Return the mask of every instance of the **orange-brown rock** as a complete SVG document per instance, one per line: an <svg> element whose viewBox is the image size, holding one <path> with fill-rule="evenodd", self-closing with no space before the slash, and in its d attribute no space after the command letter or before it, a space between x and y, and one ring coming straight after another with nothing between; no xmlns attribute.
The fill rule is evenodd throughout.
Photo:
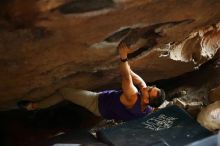
<svg viewBox="0 0 220 146"><path fill-rule="evenodd" d="M3 110L13 107L18 100L26 98L30 99L37 100L49 95L62 86L70 85L79 88L94 90L95 89L103 89L109 87L119 87L120 78L118 70L118 57L116 47L120 41L124 41L134 48L132 53L129 55L131 67L138 73L148 82L175 77L191 71L197 70L203 64L216 57L220 46L220 33L219 29L220 13L220 2L215 0L175 1L170 0L160 1L140 0L136 1L126 0L88 0L56 0L52 1L44 0L1 0L0 5L0 66L1 70L0 75L0 108Z"/></svg>
<svg viewBox="0 0 220 146"><path fill-rule="evenodd" d="M220 86L219 86L215 88L211 90L210 90L209 94L209 98L210 102L214 102L220 100Z"/></svg>
<svg viewBox="0 0 220 146"><path fill-rule="evenodd" d="M220 128L220 101L217 101L212 104L208 105L206 108L202 109L197 118L197 121L204 127L212 131L219 130Z"/></svg>

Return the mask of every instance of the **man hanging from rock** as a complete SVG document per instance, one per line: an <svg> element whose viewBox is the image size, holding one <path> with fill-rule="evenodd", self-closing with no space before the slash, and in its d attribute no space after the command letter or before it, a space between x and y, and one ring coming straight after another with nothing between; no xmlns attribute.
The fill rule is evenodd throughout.
<svg viewBox="0 0 220 146"><path fill-rule="evenodd" d="M118 47L120 58L120 69L122 81L122 90L108 90L100 92L94 92L85 90L75 89L70 87L66 87L59 89L52 95L39 102L23 101L18 102L19 106L28 110L35 110L47 108L60 102L64 100L70 101L87 109L91 112L97 116L101 116L106 119L125 120L123 121L131 120L142 117L148 114L152 111L154 107L160 106L163 102L165 98L165 94L163 90L156 87L147 86L143 79L131 70L129 65L127 56L129 49L125 43L120 43Z"/></svg>

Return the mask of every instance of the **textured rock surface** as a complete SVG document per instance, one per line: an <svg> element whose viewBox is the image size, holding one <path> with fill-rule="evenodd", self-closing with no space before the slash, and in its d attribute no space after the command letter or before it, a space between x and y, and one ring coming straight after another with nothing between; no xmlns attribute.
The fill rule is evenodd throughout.
<svg viewBox="0 0 220 146"><path fill-rule="evenodd" d="M1 109L6 109L14 105L16 101L25 98L37 100L54 92L56 89L66 85L90 90L101 89L108 87L118 87L120 79L118 68L118 57L116 47L120 41L124 41L131 45L134 51L129 55L132 68L149 82L175 77L191 71L197 70L203 64L211 59L216 55L220 45L220 8L220 2L217 0L174 1L170 0L160 1L142 0L138 1L124 0L90 0L12 0L10 1L4 0L0 2L0 65L1 69L0 76L0 105Z"/></svg>
<svg viewBox="0 0 220 146"><path fill-rule="evenodd" d="M210 102L214 102L218 100L220 100L220 86L219 86L215 88L210 91L209 94L208 99L209 97Z"/></svg>
<svg viewBox="0 0 220 146"><path fill-rule="evenodd" d="M205 108L201 110L201 111L198 115L197 121L203 126L212 131L217 130L219 130L220 128L220 101L217 101L209 105Z"/></svg>

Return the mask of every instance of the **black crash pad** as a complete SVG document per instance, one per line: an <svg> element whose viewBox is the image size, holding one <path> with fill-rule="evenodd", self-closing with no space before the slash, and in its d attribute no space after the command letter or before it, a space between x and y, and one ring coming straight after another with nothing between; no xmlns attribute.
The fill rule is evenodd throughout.
<svg viewBox="0 0 220 146"><path fill-rule="evenodd" d="M185 145L213 134L204 128L186 112L177 106L173 105L157 111L151 114L139 119L127 122L117 126L108 128L101 129L97 133L98 138L102 141L106 143L111 145L122 146L162 146L180 146Z"/></svg>

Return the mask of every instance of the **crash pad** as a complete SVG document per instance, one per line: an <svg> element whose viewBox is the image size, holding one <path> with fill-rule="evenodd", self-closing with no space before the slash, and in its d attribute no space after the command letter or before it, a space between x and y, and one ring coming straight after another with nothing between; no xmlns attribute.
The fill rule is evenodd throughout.
<svg viewBox="0 0 220 146"><path fill-rule="evenodd" d="M174 146L182 146L206 137L212 135L212 133L203 127L184 110L177 106L173 105L162 109L161 109L146 116L132 121L129 121L119 125L113 127L103 128L97 131L97 138L105 143L112 145L121 146L161 146L165 145Z"/></svg>

